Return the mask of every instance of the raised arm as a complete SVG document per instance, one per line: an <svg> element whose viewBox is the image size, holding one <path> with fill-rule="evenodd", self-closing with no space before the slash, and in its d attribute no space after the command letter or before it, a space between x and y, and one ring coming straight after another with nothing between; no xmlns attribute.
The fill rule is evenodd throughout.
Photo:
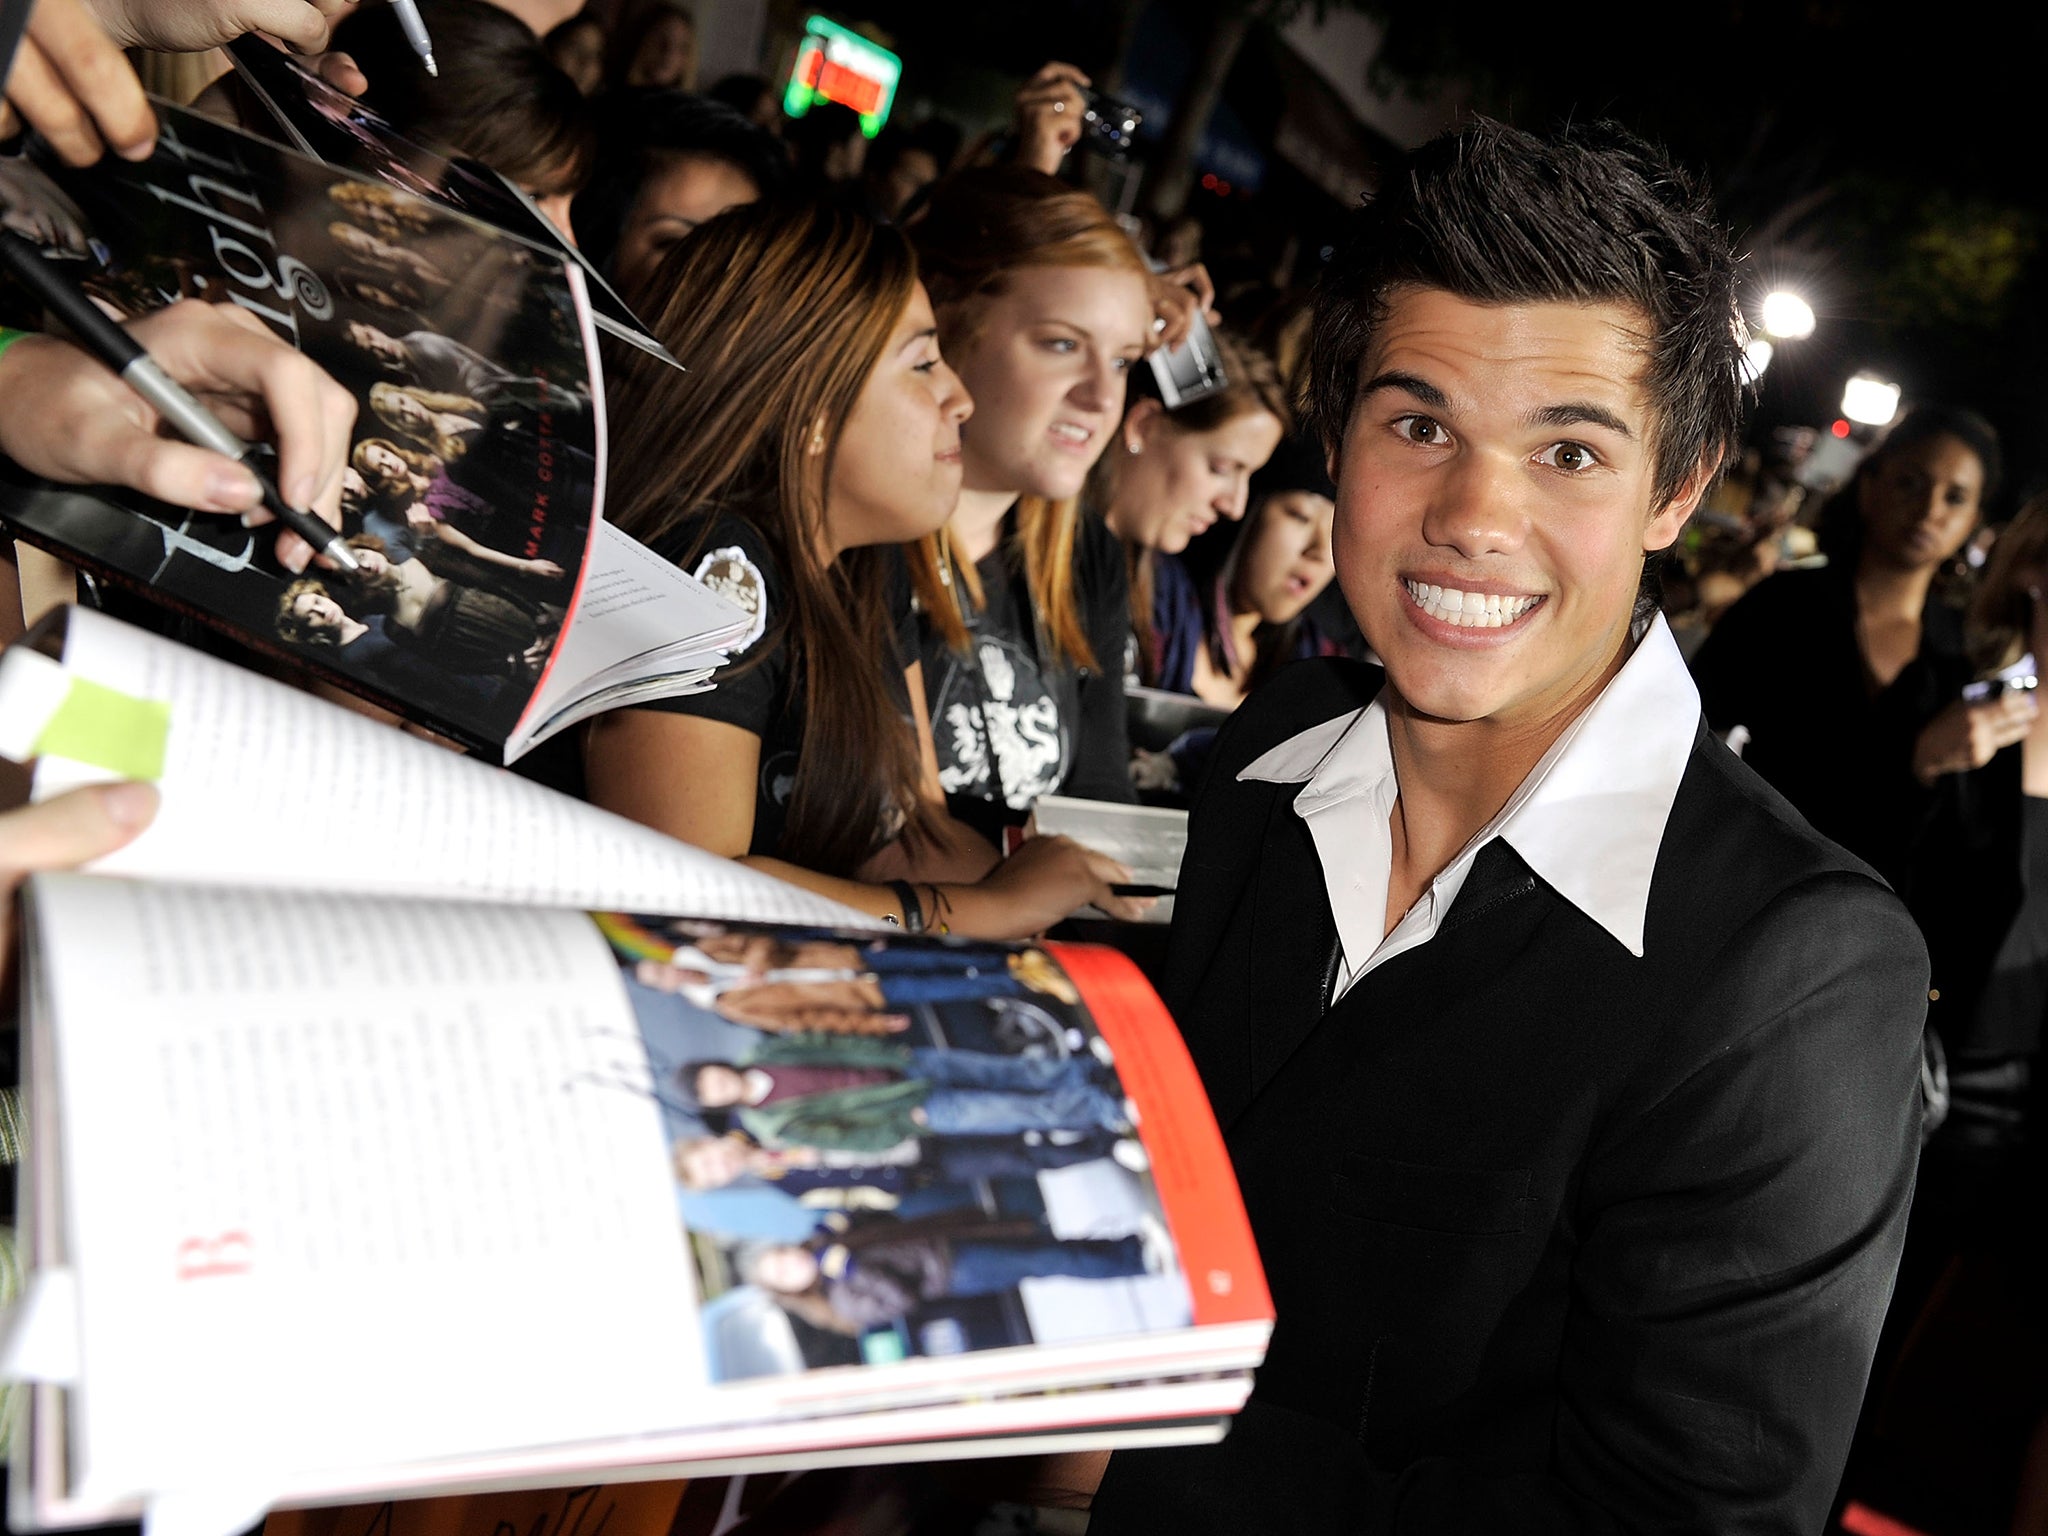
<svg viewBox="0 0 2048 1536"><path fill-rule="evenodd" d="M591 801L651 827L881 918L903 917L903 897L891 886L848 879L751 853L761 737L735 724L694 715L648 710L620 710L594 721L585 743L586 780ZM1037 934L1089 902L1139 911L1139 904L1109 896L1108 885L1131 877L1123 865L1062 838L1033 838L985 878L975 882L922 882L921 906L936 888L954 931L966 937L1019 938ZM922 916L937 921L936 909Z"/></svg>

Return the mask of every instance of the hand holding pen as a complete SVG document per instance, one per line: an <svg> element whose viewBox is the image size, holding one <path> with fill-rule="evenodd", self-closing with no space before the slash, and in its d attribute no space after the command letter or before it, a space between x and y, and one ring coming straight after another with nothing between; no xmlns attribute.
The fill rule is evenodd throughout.
<svg viewBox="0 0 2048 1536"><path fill-rule="evenodd" d="M259 475L230 457L161 435L162 417L108 367L81 349L55 337L30 336L0 350L0 450L34 474L67 483L120 484L175 505L230 515L240 513L252 524L270 522ZM276 441L280 485L289 503L318 517L313 529L329 538L339 529L341 484L357 408L353 397L307 358L275 338L259 320L235 307L187 300L120 327L174 380L198 398L210 414L242 437ZM304 569L315 553L301 534L284 531L276 542L279 561L293 571Z"/></svg>

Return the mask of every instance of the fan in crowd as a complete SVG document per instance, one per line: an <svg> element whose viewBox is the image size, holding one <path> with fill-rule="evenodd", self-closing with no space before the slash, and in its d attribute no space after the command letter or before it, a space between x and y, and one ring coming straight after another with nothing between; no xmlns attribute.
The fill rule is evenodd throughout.
<svg viewBox="0 0 2048 1536"><path fill-rule="evenodd" d="M1123 663L1128 628L1128 587L1121 546L1099 517L1082 515L1081 498L1090 470L1115 439L1130 369L1140 366L1153 340L1150 271L1126 234L1094 199L1040 172L1006 168L964 172L940 189L911 231L938 316L940 342L976 402L976 425L964 436L962 488L953 514L913 553L912 568L924 619L920 651L941 783L956 814L992 835L1024 818L1040 794L1129 799Z"/></svg>
<svg viewBox="0 0 2048 1536"><path fill-rule="evenodd" d="M963 425L973 405L939 351L938 328L907 243L895 232L830 206L756 204L728 211L682 242L654 273L645 310L659 337L691 355L687 373L636 355L617 383L616 523L753 613L752 630L713 690L607 715L591 727L584 755L590 795L600 804L711 850L740 858L879 916L988 938L1031 935L1089 902L1134 915L1141 906L1108 890L1129 876L1120 864L1059 838L1032 838L1004 862L947 815L923 718L923 686L898 546L944 524L959 494Z"/></svg>
<svg viewBox="0 0 2048 1536"><path fill-rule="evenodd" d="M639 302L648 279L668 250L706 221L729 208L784 193L791 179L787 155L777 139L719 102L669 89L615 93L599 104L599 150L595 174L573 202L572 213L580 250L612 280L630 304Z"/></svg>

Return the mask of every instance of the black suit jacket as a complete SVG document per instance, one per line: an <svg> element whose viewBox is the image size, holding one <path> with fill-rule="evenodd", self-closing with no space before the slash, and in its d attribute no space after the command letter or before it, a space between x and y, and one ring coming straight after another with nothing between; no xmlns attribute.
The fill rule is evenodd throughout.
<svg viewBox="0 0 2048 1536"><path fill-rule="evenodd" d="M1927 955L1908 914L1867 868L1815 832L1702 728L1659 851L1640 960L1542 881L1502 840L1485 848L1434 939L1379 966L1326 1008L1337 943L1315 845L1291 806L1300 786L1237 780L1238 770L1281 740L1369 701L1382 674L1348 661L1308 661L1283 670L1225 728L1181 872L1167 990L1230 1147L1275 1298L1278 1322L1250 1404L1220 1447L1117 1454L1098 1496L1091 1536L1130 1532L1819 1532L1838 1481L1900 1251L1914 1170Z"/></svg>

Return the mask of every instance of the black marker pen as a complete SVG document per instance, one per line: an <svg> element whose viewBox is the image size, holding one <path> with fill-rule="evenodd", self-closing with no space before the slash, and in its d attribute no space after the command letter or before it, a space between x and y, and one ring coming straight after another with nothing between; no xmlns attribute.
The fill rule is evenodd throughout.
<svg viewBox="0 0 2048 1536"><path fill-rule="evenodd" d="M0 259L64 324L84 346L154 408L186 440L244 464L257 479L264 504L281 522L339 568L353 573L361 568L339 532L311 513L289 506L269 477L246 462L253 449L221 423L155 362L130 334L100 311L89 298L40 255L38 248L10 231L0 229Z"/></svg>

